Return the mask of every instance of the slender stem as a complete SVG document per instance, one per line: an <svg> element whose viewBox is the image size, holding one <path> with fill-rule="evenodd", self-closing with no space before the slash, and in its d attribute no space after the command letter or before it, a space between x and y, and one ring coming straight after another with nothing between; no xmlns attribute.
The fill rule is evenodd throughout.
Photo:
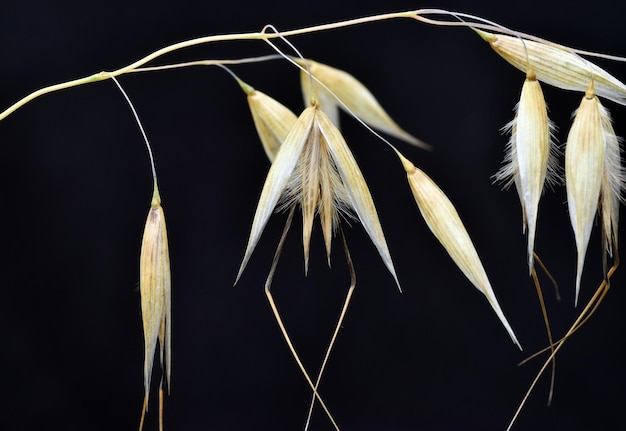
<svg viewBox="0 0 626 431"><path fill-rule="evenodd" d="M516 420L541 376L558 352L564 345L566 340L582 326L591 316L595 312L607 293L610 286L610 279L619 266L619 258L616 253L615 261L596 291L583 310L562 339L557 343L549 356L541 367L515 412L506 430L507 431L511 430Z"/></svg>
<svg viewBox="0 0 626 431"><path fill-rule="evenodd" d="M552 283L554 287L555 291L556 300L559 301L561 300L560 292L558 284L556 280L548 270L546 266L535 252L533 252L533 254L535 261L541 268Z"/></svg>
<svg viewBox="0 0 626 431"><path fill-rule="evenodd" d="M244 64L257 63L274 60L281 59L284 57L280 55L268 55L264 56L250 57L238 59L200 60L166 65L147 67L140 67L129 72L129 73L155 71L159 71L182 68L194 66L216 66Z"/></svg>
<svg viewBox="0 0 626 431"><path fill-rule="evenodd" d="M144 129L135 108L127 94L122 87L118 80L113 76L111 78L115 83L120 91L127 102L132 112L138 126L144 139L145 144L148 152L151 168L153 180L156 190L157 186L157 177L154 159L152 149Z"/></svg>
<svg viewBox="0 0 626 431"><path fill-rule="evenodd" d="M318 390L323 373L325 369L331 352L334 345L340 329L345 318L346 313L356 286L356 276L353 264L347 244L343 230L340 226L340 231L344 247L345 255L351 278L350 285L339 318L328 347L321 367L315 383L315 389ZM304 431L308 431L316 398L315 392L312 397L307 419L305 425Z"/></svg>
<svg viewBox="0 0 626 431"><path fill-rule="evenodd" d="M163 378L161 378L161 381L159 387L159 431L164 431L163 409L164 405L164 395Z"/></svg>
<svg viewBox="0 0 626 431"><path fill-rule="evenodd" d="M42 88L21 99L0 114L0 121L19 108L36 98L45 94L85 84L104 80L131 72L151 61L166 54L185 48L203 44L223 41L246 40L264 40L281 37L286 37L311 33L351 26L364 23L386 20L396 18L414 18L415 12L411 11L370 16L333 23L308 27L284 32L280 34L260 32L215 35L196 38L170 45L155 51L140 59L128 65L113 71L97 73L89 76Z"/></svg>
<svg viewBox="0 0 626 431"><path fill-rule="evenodd" d="M535 268L533 266L531 273L537 292L537 293L548 338L549 345L551 349L552 353L552 371L551 378L550 387L548 395L547 405L550 406L552 401L554 389L555 382L556 366L556 359L554 355L554 346L552 333L548 317L547 310L539 281L537 275Z"/></svg>
<svg viewBox="0 0 626 431"><path fill-rule="evenodd" d="M0 120L5 118L19 108L36 98L45 94L81 85L99 81L106 79L111 77L101 73L93 75L45 87L35 91L16 102L0 114Z"/></svg>
<svg viewBox="0 0 626 431"><path fill-rule="evenodd" d="M511 30L492 22L476 16L438 9L420 9L409 11L375 15L327 24L313 26L276 33L258 32L227 34L207 36L192 39L173 44L157 50L124 67L111 71L104 71L84 77L45 87L35 91L16 102L0 114L0 121L27 103L43 95L60 90L109 79L113 77L132 72L150 62L166 54L189 47L221 41L265 40L288 37L348 27L356 25L393 19L406 18L414 19L427 24L441 26L479 28L485 30L497 31L506 34L517 36L558 47L583 55L593 56L610 60L626 62L626 57L615 56L574 49L527 34ZM445 15L457 18L461 17L471 19L479 22L469 22L447 21L428 18L427 15Z"/></svg>
<svg viewBox="0 0 626 431"><path fill-rule="evenodd" d="M143 431L144 422L145 420L145 416L147 409L147 395L144 395L144 397L142 409L141 414L139 427L139 431Z"/></svg>
<svg viewBox="0 0 626 431"><path fill-rule="evenodd" d="M289 214L275 253L270 271L266 280L264 290L269 303L280 330L297 364L322 407L334 427L336 431L339 431L339 427L332 416L326 405L319 394L294 347L285 327L270 290L272 281L285 240L292 221L296 206L292 206Z"/></svg>

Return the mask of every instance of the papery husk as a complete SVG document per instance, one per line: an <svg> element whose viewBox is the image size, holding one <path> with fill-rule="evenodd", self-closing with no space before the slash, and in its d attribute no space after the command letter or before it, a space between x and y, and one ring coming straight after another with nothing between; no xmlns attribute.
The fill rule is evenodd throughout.
<svg viewBox="0 0 626 431"><path fill-rule="evenodd" d="M321 110L327 114L338 128L339 122L338 108L348 111L360 119L369 126L409 143L422 148L429 148L429 146L400 128L387 113L369 90L353 76L344 71L312 60L293 59L306 70L301 71L301 86L306 104L315 99ZM307 70L324 85L323 87L308 75ZM311 94L311 84L315 89L315 94ZM344 107L337 99L344 103Z"/></svg>
<svg viewBox="0 0 626 431"><path fill-rule="evenodd" d="M496 298L488 278L474 246L456 210L448 198L434 182L422 171L416 167L407 159L398 153L406 172L410 188L420 211L429 228L446 250L455 263L473 285L484 294L514 343L521 347Z"/></svg>
<svg viewBox="0 0 626 431"><path fill-rule="evenodd" d="M360 170L339 130L319 107L315 105L306 108L297 120L280 147L267 175L255 213L248 243L237 277L239 279L259 239L270 216L277 207L286 207L297 203L301 204L303 216L303 242L305 258L305 272L308 267L308 252L313 220L316 213L320 214L328 257L330 256L330 243L333 227L341 214L354 212L364 227L399 287L398 281L371 195Z"/></svg>
<svg viewBox="0 0 626 431"><path fill-rule="evenodd" d="M515 118L504 128L512 133L507 148L507 153L505 157L505 164L495 176L496 180L505 182L505 187L514 182L522 207L524 230L528 235L528 259L529 271L532 271L534 260L534 246L539 202L546 182L553 183L558 176L556 168L556 151L551 138L552 125L548 117L547 108L540 85L532 71L527 77L522 88L520 100L516 108Z"/></svg>
<svg viewBox="0 0 626 431"><path fill-rule="evenodd" d="M480 30L474 29L501 57L521 71L526 72L529 64L540 81L563 89L584 92L593 78L596 94L620 104L626 105L626 85L613 76L602 68L574 53L563 46L555 45L524 39L524 44L519 37L491 33Z"/></svg>
<svg viewBox="0 0 626 431"><path fill-rule="evenodd" d="M604 173L606 149L607 145L602 122L601 104L594 92L594 86L593 81L589 86L575 114L574 120L567 139L565 154L565 167L566 185L569 213L576 240L578 258L577 263L576 290L575 302L577 305L580 289L581 279L589 240L599 202Z"/></svg>
<svg viewBox="0 0 626 431"><path fill-rule="evenodd" d="M360 221L380 255L385 265L393 277L400 290L400 286L376 209L369 189L355 159L337 127L331 121L323 112L319 110L318 117L318 126L328 145L333 157L333 161L338 170L343 184L350 200L351 208L357 215Z"/></svg>
<svg viewBox="0 0 626 431"><path fill-rule="evenodd" d="M140 258L140 287L142 318L144 334L144 372L145 402L147 407L148 402L153 364L156 349L157 339L160 346L160 357L161 365L165 372L165 376L169 391L171 376L171 279L168 240L164 212L162 207L158 190L155 183L154 194L150 210L147 217L142 242Z"/></svg>
<svg viewBox="0 0 626 431"><path fill-rule="evenodd" d="M246 94L249 106L257 132L267 155L270 161L274 160L280 146L290 130L297 120L297 116L288 108L264 93L257 90L240 80L239 83Z"/></svg>
<svg viewBox="0 0 626 431"><path fill-rule="evenodd" d="M310 107L305 109L299 117L283 142L268 172L254 216L246 250L236 278L235 284L239 279L260 238L263 231L271 215L274 211L284 191L297 163L303 148L308 138L313 125L316 107Z"/></svg>

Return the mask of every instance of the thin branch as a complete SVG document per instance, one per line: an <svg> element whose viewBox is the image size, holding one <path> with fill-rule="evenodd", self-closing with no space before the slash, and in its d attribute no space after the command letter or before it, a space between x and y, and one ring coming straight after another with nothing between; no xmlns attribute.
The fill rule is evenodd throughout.
<svg viewBox="0 0 626 431"><path fill-rule="evenodd" d="M343 322L356 285L356 276L353 264L347 244L343 230L340 225L339 228L344 248L346 260L350 274L350 284L339 319L328 347L321 367L316 380L315 387L316 391L318 389L321 379L323 373L327 364L329 357ZM309 427L313 411L316 398L315 393L312 398L304 430L307 431Z"/></svg>
<svg viewBox="0 0 626 431"><path fill-rule="evenodd" d="M318 400L323 409L336 430L339 431L339 427L332 416L326 405L319 394L316 387L313 383L302 362L287 332L270 290L272 281L283 246L292 221L295 210L295 204L291 209L273 259L272 265L265 284L264 290L269 303L275 318L279 326L281 332L297 364L314 393L314 395Z"/></svg>

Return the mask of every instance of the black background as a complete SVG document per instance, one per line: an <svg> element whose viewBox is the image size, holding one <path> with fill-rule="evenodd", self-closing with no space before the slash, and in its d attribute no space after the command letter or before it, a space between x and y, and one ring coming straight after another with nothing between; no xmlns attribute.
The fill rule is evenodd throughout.
<svg viewBox="0 0 626 431"><path fill-rule="evenodd" d="M504 430L542 361L517 367L516 363L547 344L535 290L527 271L519 202L514 190L502 191L489 178L499 169L506 139L498 130L511 119L524 76L496 55L469 30L432 27L405 19L291 38L304 55L351 72L367 85L399 124L435 148L429 153L398 143L402 151L437 182L456 205L478 249L502 307L525 349L522 353L512 343L482 295L463 277L422 221L394 153L345 116L342 127L372 191L404 292L400 295L361 226L354 224L347 234L357 273L357 289L320 390L342 430ZM151 197L150 169L141 136L124 101L111 81L44 95L0 122L0 188L3 233L0 242L0 364L4 375L0 408L2 429L136 430L143 394L143 345L137 282L140 240ZM244 251L255 206L269 165L256 136L243 93L227 74L215 67L123 76L120 80L135 104L154 149L169 233L173 284L173 368L171 396L165 400L166 430L302 430L311 393L280 335L262 290L285 215L273 216L238 286L231 287ZM9 0L0 13L0 108L43 86L121 67L163 46L202 35L260 30L268 22L283 30L383 12L427 6L411 1L222 2L157 1L55 2ZM613 287L598 313L559 353L554 403L545 407L549 378L543 377L514 428L563 430L624 429L624 282L623 271L618 271ZM311 374L319 367L349 282L339 241L334 242L333 271L327 270L320 231L314 231L309 277L303 275L299 219L295 220L272 289L296 346ZM518 2L505 6L487 1L440 1L432 5L480 15L513 28L577 47L626 55L622 10L603 0L575 7L573 2ZM580 310L574 308L575 249L563 187L543 196L535 248L561 285L563 300L558 303L546 278L542 278L555 335L563 334ZM302 106L296 71L281 61L233 68L244 80L299 112ZM162 63L209 58L234 58L272 53L262 42L226 42L190 49L158 60ZM545 95L562 143L581 95L544 87ZM580 302L588 300L601 278L599 234L595 231L591 239ZM607 101L618 134L626 135L624 108ZM312 430L331 429L326 418L317 408ZM156 404L151 405L146 430L156 430ZM624 65L602 62L614 74L625 77Z"/></svg>

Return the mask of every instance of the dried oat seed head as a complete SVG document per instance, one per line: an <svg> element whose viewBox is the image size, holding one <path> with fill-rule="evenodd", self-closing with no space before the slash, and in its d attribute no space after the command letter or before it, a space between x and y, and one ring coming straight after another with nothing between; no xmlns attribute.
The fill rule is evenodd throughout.
<svg viewBox="0 0 626 431"><path fill-rule="evenodd" d="M552 141L552 132L554 128L548 117L547 108L540 85L534 74L530 71L524 83L514 119L505 128L511 135L506 151L505 164L495 176L496 180L504 182L506 187L514 182L521 203L524 227L524 231L528 233L528 259L529 271L532 270L534 260L533 255L539 201L546 182L553 183L558 179L556 160L556 148Z"/></svg>
<svg viewBox="0 0 626 431"><path fill-rule="evenodd" d="M300 66L305 68L301 73L301 86L306 104L314 99L322 111L327 114L335 125L339 126L338 108L347 110L372 128L376 129L409 143L422 148L429 148L429 146L400 128L385 111L370 91L359 81L353 76L344 71L312 60L294 59ZM311 79L306 70L307 66L310 72L323 86ZM316 94L311 94L311 84L314 88Z"/></svg>
<svg viewBox="0 0 626 431"><path fill-rule="evenodd" d="M397 153L407 174L409 185L419 209L428 226L435 236L443 246L458 267L475 287L484 294L515 344L522 349L513 331L500 307L476 250L456 210L448 198L434 182L422 171L416 167L407 159L399 153Z"/></svg>
<svg viewBox="0 0 626 431"><path fill-rule="evenodd" d="M568 206L571 223L574 231L578 253L575 301L577 305L585 256L600 196L605 170L605 160L607 152L607 141L602 118L602 106L594 91L594 82L591 82L576 112L572 126L568 135L565 152L565 169Z"/></svg>
<svg viewBox="0 0 626 431"><path fill-rule="evenodd" d="M593 77L597 95L611 100L622 105L626 105L626 85L600 67L572 52L565 47L524 39L524 44L519 37L489 33L478 29L474 29L494 50L508 62L525 73L529 64L539 80L562 89L584 92Z"/></svg>
<svg viewBox="0 0 626 431"><path fill-rule="evenodd" d="M246 94L249 106L257 132L262 143L265 151L270 161L274 160L280 146L290 130L297 120L297 116L289 109L274 99L239 80L239 83Z"/></svg>
<svg viewBox="0 0 626 431"><path fill-rule="evenodd" d="M314 216L319 214L328 257L329 260L332 235L341 215L353 214L359 219L395 280L398 282L385 239L371 195L356 161L339 131L324 112L314 105L306 108L297 120L280 147L266 178L253 221L249 239L241 266L237 276L238 280L260 238L263 230L272 213L277 209L285 208L298 203L301 207L303 218L303 239L305 272L308 266L309 246Z"/></svg>
<svg viewBox="0 0 626 431"><path fill-rule="evenodd" d="M161 365L164 370L169 391L171 371L171 282L169 252L165 219L156 182L150 211L147 217L142 242L140 260L140 290L145 349L144 350L144 381L146 406L148 400L153 363L158 339L160 350L160 357Z"/></svg>

